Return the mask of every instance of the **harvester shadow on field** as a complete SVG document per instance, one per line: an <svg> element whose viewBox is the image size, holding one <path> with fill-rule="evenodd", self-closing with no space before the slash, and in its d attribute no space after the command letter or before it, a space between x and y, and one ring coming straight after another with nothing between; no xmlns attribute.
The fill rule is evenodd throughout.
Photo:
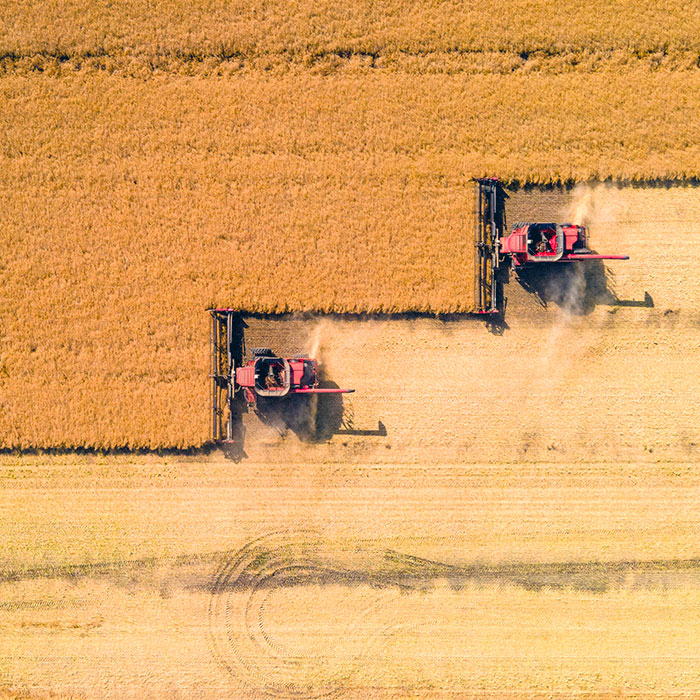
<svg viewBox="0 0 700 700"><path fill-rule="evenodd" d="M387 432L384 424L379 420L377 429L356 429L351 416L346 415L342 394L320 394L313 396L294 396L280 402L259 400L254 412L261 421L275 428L283 435L290 431L302 442L313 443L327 442L333 435L386 436ZM336 389L340 388L336 382L324 378L322 370L319 388Z"/></svg>
<svg viewBox="0 0 700 700"><path fill-rule="evenodd" d="M643 300L621 300L614 291L614 274L600 259L559 265L547 265L519 270L514 276L523 289L534 296L542 307L547 308L551 302L568 313L576 315L588 315L598 306L632 307L653 308L655 304L650 294L645 292Z"/></svg>
<svg viewBox="0 0 700 700"><path fill-rule="evenodd" d="M234 406L233 439L224 445L224 452L229 459L239 462L248 456L245 451L245 441L246 431L244 415L250 414L283 437L291 431L301 442L309 444L328 442L334 435L341 435L367 437L374 436L387 436L386 426L379 420L376 429L356 429L352 417L346 415L342 394L322 394L313 396L293 396L281 401L268 401L259 399L255 408L248 408L241 396L237 397ZM321 388L339 388L338 383L324 378L321 372L321 380L319 384Z"/></svg>

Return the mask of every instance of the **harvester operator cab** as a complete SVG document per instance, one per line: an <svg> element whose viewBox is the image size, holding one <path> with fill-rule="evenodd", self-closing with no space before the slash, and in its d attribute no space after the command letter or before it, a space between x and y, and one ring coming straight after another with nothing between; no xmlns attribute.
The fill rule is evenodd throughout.
<svg viewBox="0 0 700 700"><path fill-rule="evenodd" d="M547 224L534 224L530 226L528 234L528 253L532 256L551 254L555 252L556 244L556 226Z"/></svg>
<svg viewBox="0 0 700 700"><path fill-rule="evenodd" d="M288 365L282 358L272 357L258 357L255 362L255 385L256 393L263 395L271 395L277 392L282 392L286 393L289 389L289 374Z"/></svg>
<svg viewBox="0 0 700 700"><path fill-rule="evenodd" d="M526 249L527 253L525 262L539 263L546 262L556 262L560 260L564 254L565 244L564 230L562 226L554 223L535 223L528 225Z"/></svg>

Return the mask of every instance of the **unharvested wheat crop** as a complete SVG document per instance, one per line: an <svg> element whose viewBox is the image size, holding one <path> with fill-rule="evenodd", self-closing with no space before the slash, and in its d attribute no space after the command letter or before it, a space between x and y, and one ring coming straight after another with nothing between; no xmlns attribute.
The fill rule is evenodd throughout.
<svg viewBox="0 0 700 700"><path fill-rule="evenodd" d="M182 0L169 0L155 4L141 0L104 4L80 0L58 2L9 0L0 11L0 54L6 67L27 70L66 67L71 70L91 65L110 70L151 69L210 73L219 63L238 68L251 63L282 69L290 62L310 67L319 63L327 68L351 57L364 57L372 67L411 66L415 71L432 70L439 66L479 66L483 69L570 69L572 64L587 68L592 55L603 61L647 60L652 65L696 66L700 50L698 9L678 0L574 1L554 3L543 0L489 0L481 3L388 1L379 4L366 0L347 2L299 0L274 0L262 4L248 0L189 3ZM469 57L487 56L488 60L469 61ZM402 61L402 57L416 57L418 61Z"/></svg>
<svg viewBox="0 0 700 700"><path fill-rule="evenodd" d="M263 9L251 3L122 3L105 7L89 3L8 3L0 11L0 244L0 445L6 447L198 446L204 438L207 304L223 304L251 311L467 311L473 308L472 176L496 174L507 180L542 183L600 178L645 179L698 177L700 146L694 126L700 89L695 11L668 3L581 4L505 3L495 0L476 11L446 3L322 4L272 2Z"/></svg>
<svg viewBox="0 0 700 700"><path fill-rule="evenodd" d="M0 435L4 446L187 446L202 442L206 399L206 306L215 303L258 312L294 310L349 311L465 311L473 307L470 176L495 172L507 178L546 182L568 178L689 176L696 173L699 149L691 129L692 97L666 110L661 99L667 85L688 84L688 76L640 71L627 75L427 77L376 75L367 80L301 75L253 80L160 78L146 81L83 73L71 78L5 77L3 86L0 222L3 244L1 307L3 394ZM549 105L579 104L567 120ZM515 122L512 104L521 105Z"/></svg>

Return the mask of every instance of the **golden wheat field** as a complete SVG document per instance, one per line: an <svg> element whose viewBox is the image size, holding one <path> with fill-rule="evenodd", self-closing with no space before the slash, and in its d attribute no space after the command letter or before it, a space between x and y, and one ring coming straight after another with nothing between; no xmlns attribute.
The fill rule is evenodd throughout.
<svg viewBox="0 0 700 700"><path fill-rule="evenodd" d="M700 139L700 10L678 0L487 0L483 3L307 0L126 0L122 2L10 0L0 5L0 699L242 698L700 699L700 435L699 380L700 288L694 260L700 239ZM326 382L357 391L235 416L237 443L225 453L208 445L208 312L210 305L234 307L244 314L246 344L319 357ZM475 317L472 177L499 176L509 187L508 220L572 220L589 225L593 249L630 255L626 261L567 266L546 276L507 277L502 318Z"/></svg>
<svg viewBox="0 0 700 700"><path fill-rule="evenodd" d="M6 2L0 10L0 228L3 254L0 269L0 445L4 448L198 447L206 437L201 422L207 305L226 305L250 312L466 312L474 309L471 177L494 174L512 183L569 183L594 179L683 180L699 176L700 149L695 128L700 82L697 10L677 3L507 3L497 0L471 8L452 3L319 3L129 2L103 5L73 0L62 4Z"/></svg>
<svg viewBox="0 0 700 700"><path fill-rule="evenodd" d="M544 180L612 174L661 176L690 174L698 161L689 111L695 110L691 92L659 121L638 122L628 116L649 111L649 91L638 91L627 75L519 76L517 90L494 91L494 76L413 79L379 76L366 79L303 77L216 80L156 78L148 82L92 74L63 78L7 76L2 82L4 101L0 224L4 246L1 293L3 407L0 433L4 446L179 447L200 444L205 437L200 423L207 306L216 303L255 312L310 310L455 312L473 309L472 174L498 173L516 179ZM553 104L568 90L572 102L586 95L578 122L526 103L530 89L544 90ZM688 75L638 72L661 95L674 82L688 90ZM599 90L624 118L625 137L607 127L610 116L590 97ZM511 99L516 95L529 119L507 140Z"/></svg>
<svg viewBox="0 0 700 700"><path fill-rule="evenodd" d="M509 72L535 58L534 68L559 70L579 65L596 53L599 59L648 59L651 66L683 58L689 68L696 63L700 49L697 32L700 16L696 7L679 1L597 0L552 3L545 0L488 0L477 5L442 0L425 2L356 0L342 4L328 0L272 0L261 5L248 0L195 2L134 0L98 5L87 0L67 0L59 4L41 0L4 2L0 30L0 49L6 66L31 70L48 65L69 67L99 66L111 70L137 64L148 70L212 71L225 62L235 69L242 64L283 69L289 61L332 69L336 63L355 56L379 62L379 67L419 65L428 70L450 64L450 58L469 58L464 54L481 54L493 63L481 63L482 69L500 66ZM402 56L419 60L401 64Z"/></svg>

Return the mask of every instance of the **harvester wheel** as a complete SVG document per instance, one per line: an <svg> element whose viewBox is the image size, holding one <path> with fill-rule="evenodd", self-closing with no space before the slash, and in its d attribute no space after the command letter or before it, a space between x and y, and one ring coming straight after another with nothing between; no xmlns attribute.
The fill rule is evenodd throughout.
<svg viewBox="0 0 700 700"><path fill-rule="evenodd" d="M270 357L274 357L274 354L270 348L262 348L256 347L251 349L251 353L255 358L255 356Z"/></svg>

